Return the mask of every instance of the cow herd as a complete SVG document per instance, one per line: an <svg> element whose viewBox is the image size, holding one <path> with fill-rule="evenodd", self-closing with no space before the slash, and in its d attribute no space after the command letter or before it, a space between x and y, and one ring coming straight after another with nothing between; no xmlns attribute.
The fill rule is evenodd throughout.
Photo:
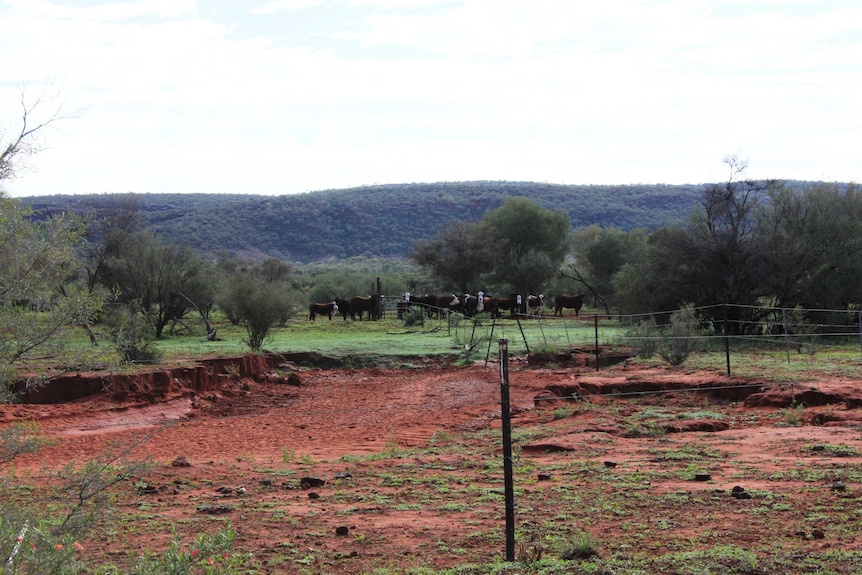
<svg viewBox="0 0 862 575"><path fill-rule="evenodd" d="M519 315L537 317L544 315L545 298L543 294L523 296L513 295L506 297L491 297L480 291L475 296L470 294L460 294L434 295L430 294L416 295L405 293L399 304L405 308L417 306L423 308L428 317L443 316L451 311L469 317L473 317L486 311L493 317L502 317L504 311L513 316ZM325 315L331 320L333 315L340 313L345 321L350 316L352 320L362 320L363 314L370 320L376 320L382 317L384 295L374 294L369 296L356 296L350 299L338 298L326 303L313 303L309 305L309 320L314 321L317 315ZM554 315L562 317L564 308L574 309L577 318L587 294L559 294L554 299Z"/></svg>

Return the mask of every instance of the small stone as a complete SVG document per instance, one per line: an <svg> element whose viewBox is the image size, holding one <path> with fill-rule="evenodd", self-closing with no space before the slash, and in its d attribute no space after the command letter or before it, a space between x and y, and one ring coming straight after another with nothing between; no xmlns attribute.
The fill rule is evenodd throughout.
<svg viewBox="0 0 862 575"><path fill-rule="evenodd" d="M811 538L815 540L821 540L825 538L825 534L822 530L816 529L814 530L813 530L811 534Z"/></svg>
<svg viewBox="0 0 862 575"><path fill-rule="evenodd" d="M178 456L171 462L171 466L176 467L189 467L192 465L187 458L183 456Z"/></svg>
<svg viewBox="0 0 862 575"><path fill-rule="evenodd" d="M539 473L537 477L538 481L549 481L551 478L552 477L548 474L543 474Z"/></svg>
<svg viewBox="0 0 862 575"><path fill-rule="evenodd" d="M347 536L349 533L349 528L346 526L337 526L335 532L337 536Z"/></svg>
<svg viewBox="0 0 862 575"><path fill-rule="evenodd" d="M300 481L300 486L304 489L308 489L314 487L318 488L323 487L326 483L326 481L320 478L307 476L308 477L303 477Z"/></svg>
<svg viewBox="0 0 862 575"><path fill-rule="evenodd" d="M314 500L319 499L320 497L320 495L316 492L309 492L308 494L308 498Z"/></svg>
<svg viewBox="0 0 862 575"><path fill-rule="evenodd" d="M612 461L604 461L604 466L608 468L615 468L617 465L617 463Z"/></svg>

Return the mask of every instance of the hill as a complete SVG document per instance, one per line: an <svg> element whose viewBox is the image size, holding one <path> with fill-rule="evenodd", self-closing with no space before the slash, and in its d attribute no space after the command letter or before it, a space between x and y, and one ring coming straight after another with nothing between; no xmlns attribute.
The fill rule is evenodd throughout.
<svg viewBox="0 0 862 575"><path fill-rule="evenodd" d="M640 185L618 186L564 185L527 182L473 181L424 184L391 184L278 196L235 194L185 194L177 193L134 195L127 194L61 195L21 198L35 210L36 218L63 211L104 214L132 197L142 225L167 242L187 245L203 254L212 254L220 250L243 257L259 258L269 256L300 263L357 256L408 257L414 240L433 237L441 227L454 220L479 220L487 210L497 208L507 196L524 196L549 209L562 208L568 212L573 228L595 224L629 230L640 227L653 229L684 217L696 206L703 185Z"/></svg>

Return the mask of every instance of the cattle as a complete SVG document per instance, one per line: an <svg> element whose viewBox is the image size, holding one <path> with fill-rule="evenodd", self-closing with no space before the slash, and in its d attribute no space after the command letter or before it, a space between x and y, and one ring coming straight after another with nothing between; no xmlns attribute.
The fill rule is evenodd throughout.
<svg viewBox="0 0 862 575"><path fill-rule="evenodd" d="M486 296L483 291L479 291L476 296L465 294L458 297L460 302L459 311L468 317L474 317L480 313L487 312L496 317L498 313L497 298Z"/></svg>
<svg viewBox="0 0 862 575"><path fill-rule="evenodd" d="M316 315L327 315L331 321L333 313L338 312L339 308L336 301L334 300L328 303L313 303L309 305L309 320L315 321Z"/></svg>
<svg viewBox="0 0 862 575"><path fill-rule="evenodd" d="M462 303L460 298L454 294L448 294L450 295L438 296L437 299L436 306L441 316L448 311L456 311L460 312L463 308Z"/></svg>
<svg viewBox="0 0 862 575"><path fill-rule="evenodd" d="M363 312L367 313L369 320L377 320L380 316L380 296L375 294L370 296L355 296L351 298L349 306L351 319L356 321L357 313L361 322Z"/></svg>
<svg viewBox="0 0 862 575"><path fill-rule="evenodd" d="M497 298L485 295L484 294L482 305L482 311L489 313L493 317L499 317L498 301Z"/></svg>
<svg viewBox="0 0 862 575"><path fill-rule="evenodd" d="M498 310L508 310L510 314L524 313L523 300L520 295L515 294L505 298L497 298L497 306Z"/></svg>
<svg viewBox="0 0 862 575"><path fill-rule="evenodd" d="M348 300L339 297L334 299L334 301L338 307L338 309L342 316L344 321L346 321L348 316L350 313L350 303Z"/></svg>
<svg viewBox="0 0 862 575"><path fill-rule="evenodd" d="M544 294L540 294L538 295L529 295L527 299L527 306L528 314L535 317L541 317L543 312Z"/></svg>
<svg viewBox="0 0 862 575"><path fill-rule="evenodd" d="M436 309L438 301L438 296L429 294L425 294L419 296L411 295L409 301L410 304L417 304L422 306L427 317L433 317L437 311Z"/></svg>
<svg viewBox="0 0 862 575"><path fill-rule="evenodd" d="M562 318L562 310L565 308L575 308L576 318L579 317L579 313L587 296L583 293L577 294L560 294L555 297L555 307L554 316L558 315Z"/></svg>

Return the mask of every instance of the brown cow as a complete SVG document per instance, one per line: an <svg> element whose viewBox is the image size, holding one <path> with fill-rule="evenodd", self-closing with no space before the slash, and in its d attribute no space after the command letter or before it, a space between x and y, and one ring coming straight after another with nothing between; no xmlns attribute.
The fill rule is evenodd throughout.
<svg viewBox="0 0 862 575"><path fill-rule="evenodd" d="M417 296L411 295L409 301L410 304L416 304L421 305L424 309L426 316L430 318L437 314L437 308L438 296L430 294L424 294Z"/></svg>
<svg viewBox="0 0 862 575"><path fill-rule="evenodd" d="M379 294L373 294L370 296L355 296L351 298L349 307L352 320L356 320L357 313L361 322L363 312L367 312L369 320L376 320L380 319L380 298Z"/></svg>
<svg viewBox="0 0 862 575"><path fill-rule="evenodd" d="M554 316L560 315L561 318L563 308L571 308L575 309L576 317L577 318L587 295L583 293L577 294L560 294L555 297L555 307Z"/></svg>

